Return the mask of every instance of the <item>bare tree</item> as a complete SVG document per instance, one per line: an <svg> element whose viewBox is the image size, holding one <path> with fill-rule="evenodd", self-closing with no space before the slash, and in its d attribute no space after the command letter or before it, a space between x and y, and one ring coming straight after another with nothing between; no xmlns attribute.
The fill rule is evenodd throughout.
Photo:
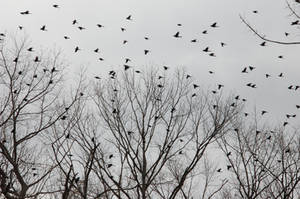
<svg viewBox="0 0 300 199"><path fill-rule="evenodd" d="M258 30L246 20L246 18L240 15L240 18L245 25L257 36L264 41L273 43L285 45L299 45L300 43L300 41L285 41L278 39L272 39L268 37L264 34L262 33ZM291 25L296 27L298 28L300 24L299 20L300 18L300 14L297 7L300 5L298 0L296 0L293 2L286 0L286 4L291 16L296 20L292 22L291 21ZM290 33L285 33L287 37L287 35Z"/></svg>
<svg viewBox="0 0 300 199"><path fill-rule="evenodd" d="M230 173L231 179L229 187L232 190L229 195L233 195L233 198L270 198L275 199L279 198L283 199L292 198L299 198L300 184L300 180L299 171L300 167L299 140L298 131L294 130L289 130L282 127L275 129L268 128L266 125L260 128L256 121L252 124L247 126L245 123L236 125L234 130L223 137L221 142L219 142L221 148L224 153L227 160L227 168Z"/></svg>
<svg viewBox="0 0 300 199"><path fill-rule="evenodd" d="M41 195L60 191L51 188L53 183L52 178L57 173L56 169L58 165L49 160L49 154L52 144L47 137L51 136L55 137L51 128L58 122L66 119L66 115L80 97L78 89L73 96L63 93L66 92L63 77L64 63L59 53L36 52L29 44L26 39L17 40L17 39L5 40L1 43L0 56L0 88L1 92L0 101L0 197L2 194L6 198L35 198Z"/></svg>
<svg viewBox="0 0 300 199"><path fill-rule="evenodd" d="M196 169L200 164L205 152L211 144L221 137L231 128L231 120L235 120L242 106L231 98L226 99L206 93L198 87L184 71L178 71L172 75L166 70L162 71L151 69L144 72L127 70L119 75L114 71L110 71L110 78L96 81L94 88L94 94L91 94L91 98L94 103L80 109L77 119L73 119L74 127L69 135L69 144L65 144L62 151L73 150L74 154L68 163L64 163L63 170L64 176L68 176L68 171L73 164L74 177L77 173L77 183L74 184L73 193L82 198L170 198L191 198L192 179L197 175Z"/></svg>

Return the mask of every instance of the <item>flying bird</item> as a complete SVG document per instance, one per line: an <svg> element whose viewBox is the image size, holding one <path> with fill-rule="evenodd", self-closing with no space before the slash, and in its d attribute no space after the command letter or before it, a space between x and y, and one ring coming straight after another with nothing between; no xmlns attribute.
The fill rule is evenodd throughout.
<svg viewBox="0 0 300 199"><path fill-rule="evenodd" d="M26 15L31 14L30 11L27 10L19 13L22 15Z"/></svg>
<svg viewBox="0 0 300 199"><path fill-rule="evenodd" d="M76 45L75 52L75 53L79 51L81 49L77 46Z"/></svg>
<svg viewBox="0 0 300 199"><path fill-rule="evenodd" d="M176 38L181 38L183 36L180 36L180 32L177 32L172 36Z"/></svg>
<svg viewBox="0 0 300 199"><path fill-rule="evenodd" d="M217 27L217 22L214 22L214 23L210 25L210 26L214 28L219 27L218 25Z"/></svg>
<svg viewBox="0 0 300 199"><path fill-rule="evenodd" d="M132 17L130 14L129 16L125 18L128 20L132 20L131 16Z"/></svg>
<svg viewBox="0 0 300 199"><path fill-rule="evenodd" d="M40 29L40 30L44 31L48 31L46 29L46 25L43 25Z"/></svg>

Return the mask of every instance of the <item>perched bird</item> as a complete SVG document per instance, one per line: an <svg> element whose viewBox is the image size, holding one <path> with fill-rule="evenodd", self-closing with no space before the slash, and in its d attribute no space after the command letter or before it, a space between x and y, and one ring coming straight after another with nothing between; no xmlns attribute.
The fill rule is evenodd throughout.
<svg viewBox="0 0 300 199"><path fill-rule="evenodd" d="M288 36L290 34L287 32L285 32L285 36Z"/></svg>
<svg viewBox="0 0 300 199"><path fill-rule="evenodd" d="M226 45L226 44L222 42L220 43L222 48L223 47Z"/></svg>
<svg viewBox="0 0 300 199"><path fill-rule="evenodd" d="M219 172L221 172L221 168L220 168L216 170L218 171L217 172L221 173Z"/></svg>
<svg viewBox="0 0 300 199"><path fill-rule="evenodd" d="M27 51L32 52L33 52L33 47L31 47L27 49Z"/></svg>
<svg viewBox="0 0 300 199"><path fill-rule="evenodd" d="M101 28L104 27L103 25L99 24L97 24L97 27Z"/></svg>
<svg viewBox="0 0 300 199"><path fill-rule="evenodd" d="M113 154L110 154L109 157L109 159L113 158Z"/></svg>
<svg viewBox="0 0 300 199"><path fill-rule="evenodd" d="M72 25L74 25L78 23L76 19L75 18L72 22Z"/></svg>
<svg viewBox="0 0 300 199"><path fill-rule="evenodd" d="M127 63L132 60L128 58L126 58L125 61L125 63Z"/></svg>
<svg viewBox="0 0 300 199"><path fill-rule="evenodd" d="M170 67L164 66L163 65L164 70L168 70L169 68Z"/></svg>
<svg viewBox="0 0 300 199"><path fill-rule="evenodd" d="M250 71L254 70L255 68L256 67L250 66L249 67Z"/></svg>
<svg viewBox="0 0 300 199"><path fill-rule="evenodd" d="M93 51L96 53L100 52L99 51L99 48L97 48Z"/></svg>
<svg viewBox="0 0 300 199"><path fill-rule="evenodd" d="M59 5L55 4L52 6L55 8L59 8Z"/></svg>
<svg viewBox="0 0 300 199"><path fill-rule="evenodd" d="M199 85L195 84L193 84L193 88L195 89L199 87Z"/></svg>

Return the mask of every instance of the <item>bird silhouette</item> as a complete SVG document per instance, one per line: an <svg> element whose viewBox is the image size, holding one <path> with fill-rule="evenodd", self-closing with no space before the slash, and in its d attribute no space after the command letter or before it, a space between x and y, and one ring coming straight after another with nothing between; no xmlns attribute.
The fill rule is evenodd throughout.
<svg viewBox="0 0 300 199"><path fill-rule="evenodd" d="M76 19L75 18L72 22L72 25L74 25L78 23Z"/></svg>
<svg viewBox="0 0 300 199"><path fill-rule="evenodd" d="M100 52L99 51L99 48L97 48L93 51L96 53Z"/></svg>
<svg viewBox="0 0 300 199"><path fill-rule="evenodd" d="M220 26L217 26L217 22L215 22L209 26L213 27L211 28L215 28Z"/></svg>
<svg viewBox="0 0 300 199"><path fill-rule="evenodd" d="M75 48L75 53L79 51L80 49L77 45Z"/></svg>
<svg viewBox="0 0 300 199"><path fill-rule="evenodd" d="M207 48L203 49L204 52L210 52L209 47L205 47Z"/></svg>
<svg viewBox="0 0 300 199"><path fill-rule="evenodd" d="M266 42L263 42L259 45L262 46L266 46Z"/></svg>
<svg viewBox="0 0 300 199"><path fill-rule="evenodd" d="M298 25L299 24L299 20L298 20L291 22L291 25Z"/></svg>
<svg viewBox="0 0 300 199"><path fill-rule="evenodd" d="M144 54L146 55L151 51L148 50L144 50Z"/></svg>
<svg viewBox="0 0 300 199"><path fill-rule="evenodd" d="M129 69L131 67L128 65L124 64L124 69L125 71Z"/></svg>
<svg viewBox="0 0 300 199"><path fill-rule="evenodd" d="M182 36L181 37L180 32L177 32L172 36L176 38L181 38Z"/></svg>
<svg viewBox="0 0 300 199"><path fill-rule="evenodd" d="M132 16L130 15L125 18L128 20L132 20Z"/></svg>
<svg viewBox="0 0 300 199"><path fill-rule="evenodd" d="M81 26L78 26L79 31L80 30L84 30L85 28Z"/></svg>
<svg viewBox="0 0 300 199"><path fill-rule="evenodd" d="M245 67L242 71L242 73L249 73L247 71L247 67Z"/></svg>
<svg viewBox="0 0 300 199"><path fill-rule="evenodd" d="M207 34L207 32L209 31L206 30L202 31L202 34Z"/></svg>
<svg viewBox="0 0 300 199"><path fill-rule="evenodd" d="M29 10L27 10L19 13L22 15L26 15L31 14Z"/></svg>
<svg viewBox="0 0 300 199"><path fill-rule="evenodd" d="M59 5L55 4L52 6L55 8L59 8Z"/></svg>
<svg viewBox="0 0 300 199"><path fill-rule="evenodd" d="M195 84L193 84L193 88L195 89L199 87L199 85Z"/></svg>
<svg viewBox="0 0 300 199"><path fill-rule="evenodd" d="M40 30L45 31L47 31L46 26L47 25L43 25L40 29Z"/></svg>
<svg viewBox="0 0 300 199"><path fill-rule="evenodd" d="M192 38L191 43L196 43L197 41L197 39L193 39Z"/></svg>
<svg viewBox="0 0 300 199"><path fill-rule="evenodd" d="M66 40L71 38L67 36L64 36L64 40L65 38Z"/></svg>
<svg viewBox="0 0 300 199"><path fill-rule="evenodd" d="M101 28L104 27L103 25L99 24L97 24L97 27Z"/></svg>

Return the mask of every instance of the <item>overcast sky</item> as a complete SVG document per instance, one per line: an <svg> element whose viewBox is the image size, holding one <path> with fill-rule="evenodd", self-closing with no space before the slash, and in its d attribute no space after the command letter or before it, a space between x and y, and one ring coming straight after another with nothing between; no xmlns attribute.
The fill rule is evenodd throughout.
<svg viewBox="0 0 300 199"><path fill-rule="evenodd" d="M122 69L126 57L131 59L130 65L137 69L145 67L167 65L171 68L186 67L198 84L215 89L217 84L224 84L226 92L235 92L243 98L249 99L247 109L252 112L255 104L258 111L267 110L271 118L283 123L286 114L299 113L300 119L300 110L296 110L295 105L300 103L300 90L294 91L286 89L290 85L300 85L299 52L300 46L285 46L268 43L264 48L259 45L262 41L251 32L239 19L239 14L245 17L258 30L272 39L287 41L300 40L300 30L289 24L296 19L291 17L284 0L255 0L249 1L241 0L108 0L0 0L0 31L7 34L28 35L35 49L47 48L52 49L61 49L66 56L72 70L75 71L84 66L88 68L88 74L92 77L96 75L105 76L110 69ZM253 71L247 74L241 74L242 69L248 66L256 67ZM212 57L201 50L208 46L217 57ZM256 89L250 88L245 85L251 82L257 85ZM33 14L21 16L20 12L28 10ZM182 38L172 37L179 30ZM43 32L39 29L45 24L47 31ZM210 24L217 22L217 28L211 28ZM145 48L151 51L148 55L144 55ZM74 18L79 22L75 25L71 25ZM76 46L80 48L79 52L73 53ZM132 20L125 20L128 15L132 15ZM95 24L102 24L104 28L98 28ZM190 43L191 39L197 39L197 43ZM221 47L220 42L225 42L227 46ZM271 78L265 79L266 73L270 74ZM99 54L92 51L99 47ZM60 8L54 8L52 4L58 4ZM83 26L84 30L80 31L77 26ZM19 25L24 26L23 30L18 30ZM283 32L291 33L287 38ZM65 35L70 37L69 41L64 39ZM124 39L129 42L124 45L122 44ZM277 76L283 72L283 79ZM208 74L209 70L214 71L214 74ZM126 28L126 31L122 32L121 27ZM203 30L207 30L207 34L202 34ZM283 55L283 59L278 59L279 55ZM104 61L99 61L99 57L103 57ZM291 124L296 125L295 121L290 121ZM143 38L149 36L149 41ZM252 13L255 9L259 13ZM176 26L179 22L182 26Z"/></svg>

